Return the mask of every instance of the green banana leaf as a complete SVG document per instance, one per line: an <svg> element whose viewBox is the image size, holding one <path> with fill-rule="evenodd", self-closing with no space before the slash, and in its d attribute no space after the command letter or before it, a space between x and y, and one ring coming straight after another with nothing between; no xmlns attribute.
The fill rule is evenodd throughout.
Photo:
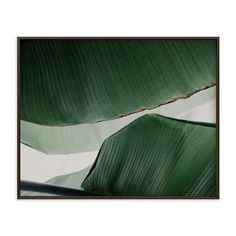
<svg viewBox="0 0 236 236"><path fill-rule="evenodd" d="M211 112L215 113L215 85L214 87L201 91L186 99L180 99L174 103L170 103L165 105L148 111L144 111L137 113L118 119L105 121L92 124L79 124L77 125L60 127L56 126L48 126L40 125L25 121L21 121L21 142L33 148L48 154L63 154L79 152L87 152L97 150L99 150L104 140L144 114L151 113L155 113L176 118L188 117L188 119L193 120L197 118L197 121L204 121L215 122L214 116L210 116Z"/></svg>
<svg viewBox="0 0 236 236"><path fill-rule="evenodd" d="M216 79L216 40L197 40L183 39L179 40L155 39L144 40L136 39L118 39L114 40L92 39L71 40L53 39L38 39L30 40L21 40L20 49L20 79L21 119L27 121L43 125L60 126L85 123L90 123L117 118L146 109L151 109L179 98L188 96L202 89L212 86Z"/></svg>
<svg viewBox="0 0 236 236"><path fill-rule="evenodd" d="M130 196L157 197L216 197L216 129L214 124L191 122L169 118L154 114L149 114L137 119L129 125L105 140L100 150L97 158L89 173L82 184L82 188L86 191L107 195Z"/></svg>

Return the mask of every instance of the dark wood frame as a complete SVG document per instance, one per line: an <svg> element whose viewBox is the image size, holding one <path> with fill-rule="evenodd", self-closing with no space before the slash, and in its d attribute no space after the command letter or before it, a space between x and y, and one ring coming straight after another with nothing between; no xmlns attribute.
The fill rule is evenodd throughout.
<svg viewBox="0 0 236 236"><path fill-rule="evenodd" d="M219 191L220 187L219 179L220 171L219 162L220 149L219 145L220 139L220 105L219 101L220 97L220 84L219 80L220 74L220 64L219 60L220 54L220 37L17 37L17 199L169 199L173 200L174 199L219 199L220 197ZM216 186L216 196L210 197L192 197L176 196L156 197L120 196L108 196L84 195L76 196L75 192L70 196L22 196L20 195L21 185L30 186L30 183L22 183L20 180L20 118L20 41L29 39L61 39L65 40L78 39L110 39L114 40L119 39L140 39L144 40L157 39L167 39L180 40L184 39L205 40L209 39L212 40L216 40L217 47L216 48L216 56L217 54L216 63ZM70 191L70 189L63 188L66 191ZM38 187L41 187L39 183ZM61 188L55 188L57 190Z"/></svg>

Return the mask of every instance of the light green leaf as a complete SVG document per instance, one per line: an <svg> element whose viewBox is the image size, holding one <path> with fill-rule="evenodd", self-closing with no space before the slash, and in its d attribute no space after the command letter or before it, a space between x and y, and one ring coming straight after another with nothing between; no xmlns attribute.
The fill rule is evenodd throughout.
<svg viewBox="0 0 236 236"><path fill-rule="evenodd" d="M142 117L136 120L129 125L107 139L103 144L96 160L88 175L81 186L87 191L108 195L135 196L156 197L171 197L175 196L184 197L216 197L216 130L214 124L191 122L169 118L154 114L150 114Z"/></svg>
<svg viewBox="0 0 236 236"><path fill-rule="evenodd" d="M215 85L214 87L201 91L186 99L181 99L173 103L170 103L152 110L139 112L119 119L105 121L92 124L81 124L77 125L60 127L56 126L48 126L40 125L25 121L21 121L21 142L33 148L49 154L61 154L99 150L104 140L127 125L134 120L148 113L156 113L167 116L170 116L174 118L184 118L190 120L210 122L215 123Z"/></svg>
<svg viewBox="0 0 236 236"><path fill-rule="evenodd" d="M52 186L58 186L73 189L77 189L82 190L81 188L81 184L82 182L85 178L89 171L91 167L92 166L90 166L86 168L77 172L69 174L58 176L55 177L45 182L45 184L48 184ZM39 192L27 191L21 191L21 196L58 196L55 194L43 193Z"/></svg>
<svg viewBox="0 0 236 236"><path fill-rule="evenodd" d="M91 167L91 166L88 167L80 171L73 173L65 175L54 177L54 178L47 181L46 183L52 185L53 185L70 188L74 189L78 189L81 190L81 184L87 175Z"/></svg>
<svg viewBox="0 0 236 236"><path fill-rule="evenodd" d="M54 197L55 196L59 196L55 194L43 193L31 191L20 191L20 196L32 196L36 197L45 196L50 196Z"/></svg>
<svg viewBox="0 0 236 236"><path fill-rule="evenodd" d="M216 76L216 40L157 40L153 39L145 40L134 39L130 40L119 39L111 40L94 39L90 40L83 39L79 40L44 40L21 40L20 53L21 119L27 121L43 125L59 126L85 123L92 123L105 120L118 118L145 109L150 109L174 100L180 97L186 97L195 92L215 84Z"/></svg>

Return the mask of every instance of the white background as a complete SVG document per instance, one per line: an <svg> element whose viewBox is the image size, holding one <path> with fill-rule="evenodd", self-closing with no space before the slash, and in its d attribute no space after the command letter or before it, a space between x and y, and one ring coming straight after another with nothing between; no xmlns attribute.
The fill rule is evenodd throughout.
<svg viewBox="0 0 236 236"><path fill-rule="evenodd" d="M28 1L24 0L16 1L9 0L0 2L0 70L1 120L0 191L0 235L41 235L123 235L193 235L236 235L235 221L236 203L236 161L235 148L236 144L235 131L235 121L236 69L236 40L235 27L236 17L234 5L235 1L200 0L196 1L170 0L157 1L99 0L68 1L52 0ZM216 200L16 200L16 36L220 36L221 46L221 144L220 148L221 200Z"/></svg>

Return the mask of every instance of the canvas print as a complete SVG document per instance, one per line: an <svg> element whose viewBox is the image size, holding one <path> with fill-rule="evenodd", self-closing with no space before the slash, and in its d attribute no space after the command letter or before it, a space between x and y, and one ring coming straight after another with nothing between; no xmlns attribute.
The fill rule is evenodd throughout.
<svg viewBox="0 0 236 236"><path fill-rule="evenodd" d="M219 198L218 125L218 96L219 38L18 38L18 198L188 198Z"/></svg>

